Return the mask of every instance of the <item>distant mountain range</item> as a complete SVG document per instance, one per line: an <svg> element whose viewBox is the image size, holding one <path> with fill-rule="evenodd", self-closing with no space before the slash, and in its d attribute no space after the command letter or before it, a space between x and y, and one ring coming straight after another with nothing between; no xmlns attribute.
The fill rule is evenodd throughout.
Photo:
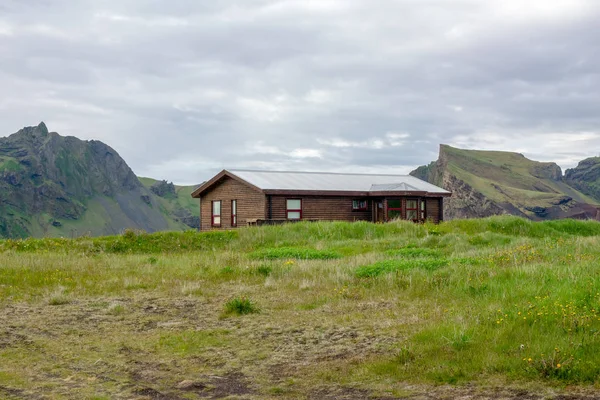
<svg viewBox="0 0 600 400"><path fill-rule="evenodd" d="M190 195L194 187L177 187L172 184L147 178L138 178L114 149L99 141L83 141L74 137L64 137L48 130L45 123L33 127L27 127L8 137L0 139L0 237L11 238L51 236L71 237L85 235L104 235L121 233L125 228L142 229L147 231L170 230L184 230L198 227L199 206Z"/></svg>
<svg viewBox="0 0 600 400"><path fill-rule="evenodd" d="M589 158L580 162L576 168L566 170L564 176L558 164L550 162L539 162L530 160L518 153L494 151L462 150L441 144L438 160L412 171L411 175L443 187L453 192L453 197L445 200L444 209L446 219L483 217L504 214L512 214L534 220L569 218L588 219L599 219L598 207L600 206L600 158Z"/></svg>
<svg viewBox="0 0 600 400"><path fill-rule="evenodd" d="M32 236L72 237L117 234L128 228L139 229L147 231L196 229L199 225L199 204L190 195L196 186L176 186L165 181L137 177L115 150L100 141L83 141L74 137L64 137L48 130L45 123L33 127L27 127L8 137L0 138L0 238L20 238ZM517 153L490 151L462 150L441 144L438 160L412 171L412 175L452 191L454 196L445 200L445 219L483 217L502 214L512 214L535 220L566 218L600 219L600 157L584 159L578 166L563 173L557 164L532 161Z"/></svg>

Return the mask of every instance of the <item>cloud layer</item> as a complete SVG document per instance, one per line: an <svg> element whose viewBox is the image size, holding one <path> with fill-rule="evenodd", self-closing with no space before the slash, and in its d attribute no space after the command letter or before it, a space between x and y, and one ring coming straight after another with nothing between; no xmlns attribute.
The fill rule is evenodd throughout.
<svg viewBox="0 0 600 400"><path fill-rule="evenodd" d="M435 159L440 142L461 147L518 151L534 159L558 161L564 168L600 151L600 24L600 4L594 0L379 0L227 0L207 2L192 0L3 0L0 9L0 134L8 135L23 126L45 121L50 129L65 135L102 140L118 150L138 175L168 179L180 183L198 183L223 167L401 173Z"/></svg>

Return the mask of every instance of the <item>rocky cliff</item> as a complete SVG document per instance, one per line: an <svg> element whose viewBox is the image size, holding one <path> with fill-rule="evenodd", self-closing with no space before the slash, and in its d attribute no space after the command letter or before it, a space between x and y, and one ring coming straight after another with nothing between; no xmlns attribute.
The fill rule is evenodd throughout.
<svg viewBox="0 0 600 400"><path fill-rule="evenodd" d="M83 141L73 137L64 137L48 130L46 124L42 123L35 127L27 127L8 137L0 139L0 237L100 235L117 233L127 228L143 229L147 231L187 229L187 225L175 216L165 212L156 195L143 185L126 163L114 149L99 141Z"/></svg>
<svg viewBox="0 0 600 400"><path fill-rule="evenodd" d="M441 144L438 160L411 172L412 175L442 187L453 192L453 197L445 200L444 211L446 219L483 217L504 214L512 214L535 220L563 218L596 218L598 201L587 192L580 191L580 187L574 184L579 178L568 170L565 178L558 164L533 161L518 153L491 151L462 150Z"/></svg>
<svg viewBox="0 0 600 400"><path fill-rule="evenodd" d="M577 167L565 171L565 181L570 185L599 201L600 201L600 157L593 157L584 160L579 163Z"/></svg>

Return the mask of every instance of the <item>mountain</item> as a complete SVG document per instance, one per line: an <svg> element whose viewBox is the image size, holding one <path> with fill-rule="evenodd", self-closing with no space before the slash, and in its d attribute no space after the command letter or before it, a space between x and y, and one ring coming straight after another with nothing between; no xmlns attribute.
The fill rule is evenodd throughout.
<svg viewBox="0 0 600 400"><path fill-rule="evenodd" d="M444 211L446 219L483 217L502 214L512 214L535 220L567 218L596 218L600 201L600 160L585 162L573 170L568 170L564 178L560 167L554 163L532 161L518 153L495 151L462 150L441 144L438 160L414 170L409 174L454 192L453 196L445 200Z"/></svg>
<svg viewBox="0 0 600 400"><path fill-rule="evenodd" d="M596 199L600 200L600 157L593 157L584 160L579 163L577 167L565 170L565 181L572 186L576 188L583 193Z"/></svg>
<svg viewBox="0 0 600 400"><path fill-rule="evenodd" d="M64 137L47 129L43 122L35 127L27 127L8 137L0 138L0 237L17 238L31 236L71 236L116 234L127 228L142 229L147 231L191 229L194 224L193 217L200 213L186 199L180 209L170 204L177 202L177 192L169 198L157 195L152 189L155 182L149 187L144 185L114 149L99 141L83 141L74 137ZM191 192L192 188L179 189Z"/></svg>

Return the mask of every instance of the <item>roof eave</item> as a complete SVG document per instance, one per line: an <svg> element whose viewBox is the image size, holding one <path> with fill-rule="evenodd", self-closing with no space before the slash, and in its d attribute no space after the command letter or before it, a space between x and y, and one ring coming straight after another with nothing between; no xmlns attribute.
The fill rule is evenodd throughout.
<svg viewBox="0 0 600 400"><path fill-rule="evenodd" d="M354 191L332 190L302 190L280 189L265 189L264 193L268 195L292 195L300 196L304 195L321 196L349 196L364 197L368 196L368 192L364 191Z"/></svg>
<svg viewBox="0 0 600 400"><path fill-rule="evenodd" d="M441 193L422 191L353 191L331 190L302 190L280 189L266 189L262 191L268 195L281 195L300 196L304 195L311 196L345 196L368 197L401 196L405 197L408 196L431 197L450 197L452 192L445 192Z"/></svg>

